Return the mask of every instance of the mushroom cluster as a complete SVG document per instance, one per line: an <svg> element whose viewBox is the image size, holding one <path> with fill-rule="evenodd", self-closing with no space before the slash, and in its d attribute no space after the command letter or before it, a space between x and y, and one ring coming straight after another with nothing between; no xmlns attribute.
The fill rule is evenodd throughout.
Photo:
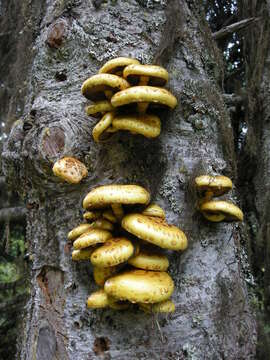
<svg viewBox="0 0 270 360"><path fill-rule="evenodd" d="M228 192L232 189L232 181L228 177L222 176L217 176L203 175L195 178L195 186L197 190L198 194L200 198L199 203L199 210L206 219L213 222L230 221L243 221L243 212L237 206L232 203L225 200L211 200L215 197L221 196Z"/></svg>
<svg viewBox="0 0 270 360"><path fill-rule="evenodd" d="M68 240L73 243L72 260L90 260L93 266L93 276L96 283L100 288L88 297L87 306L92 309L108 307L119 310L127 308L136 303L142 311L149 312L157 312L168 313L174 311L175 306L170 298L174 289L174 282L167 272L169 261L166 255L161 253L159 248L174 250L184 250L187 246L187 239L184 233L176 226L167 224L164 211L157 204L150 204L150 194L143 187L136 185L108 185L95 188L89 192L83 200L84 218L87 222L80 224L68 233Z"/></svg>
<svg viewBox="0 0 270 360"><path fill-rule="evenodd" d="M162 67L155 65L142 65L138 60L124 57L120 57L111 60L104 64L97 74L87 79L83 84L81 89L82 93L85 97L94 103L85 108L87 115L101 118L92 131L93 137L96 142L104 141L111 137L112 134L120 130L124 130L129 131L134 134L140 134L149 138L156 138L160 133L161 129L160 120L154 111L164 107L173 109L177 104L177 99L167 90L163 88L166 84L168 80L168 72Z"/></svg>

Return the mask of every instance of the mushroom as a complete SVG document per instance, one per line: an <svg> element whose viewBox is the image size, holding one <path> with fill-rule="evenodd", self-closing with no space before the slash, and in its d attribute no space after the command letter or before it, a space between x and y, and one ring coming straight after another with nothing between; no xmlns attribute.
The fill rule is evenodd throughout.
<svg viewBox="0 0 270 360"><path fill-rule="evenodd" d="M83 218L86 220L90 220L90 221L98 219L100 217L101 213L100 211L88 211L84 213Z"/></svg>
<svg viewBox="0 0 270 360"><path fill-rule="evenodd" d="M232 182L228 177L224 176L219 176L202 175L200 176L195 178L195 185L198 192L203 195L203 201L210 200L211 198L216 196L220 196L226 193L232 189Z"/></svg>
<svg viewBox="0 0 270 360"><path fill-rule="evenodd" d="M88 171L86 167L83 163L76 159L72 157L65 157L56 161L53 167L53 173L58 177L71 184L77 184L84 178L88 175Z"/></svg>
<svg viewBox="0 0 270 360"><path fill-rule="evenodd" d="M106 207L111 206L116 218L122 217L123 213L122 204L128 205L141 204L147 204L150 199L150 195L143 187L136 185L104 185L96 188L90 191L84 199L83 204L84 209L97 209Z"/></svg>
<svg viewBox="0 0 270 360"><path fill-rule="evenodd" d="M174 283L170 276L165 272L159 272L140 270L133 270L114 276L105 281L104 290L108 295L120 300L127 300L133 303L154 303L163 301L169 299L173 292L174 288Z"/></svg>
<svg viewBox="0 0 270 360"><path fill-rule="evenodd" d="M123 71L128 65L135 64L140 64L140 62L136 59L124 57L118 57L107 62L100 68L99 73L105 73L116 74L122 77Z"/></svg>
<svg viewBox="0 0 270 360"><path fill-rule="evenodd" d="M116 217L111 209L109 209L105 210L102 214L102 217L110 221L110 222L115 223L117 222L117 218Z"/></svg>
<svg viewBox="0 0 270 360"><path fill-rule="evenodd" d="M154 115L142 114L140 115L119 115L114 117L112 121L112 128L119 130L125 130L129 131L134 134L140 134L148 138L154 138L160 135L161 127L161 123L159 118Z"/></svg>
<svg viewBox="0 0 270 360"><path fill-rule="evenodd" d="M108 129L111 127L113 119L114 119L115 113L114 111L109 111L111 112L107 112L102 118L95 126L93 129L92 134L93 137L95 142L99 142L107 140L110 136L110 133L108 133ZM105 135L106 135L104 139L104 137L103 138L100 136ZM106 134L103 134L105 133L106 131Z"/></svg>
<svg viewBox="0 0 270 360"><path fill-rule="evenodd" d="M73 241L84 233L90 230L91 229L91 225L87 223L83 223L74 228L69 232L67 237L69 241Z"/></svg>
<svg viewBox="0 0 270 360"><path fill-rule="evenodd" d="M93 269L93 274L96 284L102 287L104 286L106 280L118 272L119 268L118 266L114 266L103 268L105 267L100 267L94 266Z"/></svg>
<svg viewBox="0 0 270 360"><path fill-rule="evenodd" d="M90 115L93 116L98 117L102 115L103 116L106 112L113 111L114 109L110 101L106 100L101 100L103 101L99 101L94 104L89 105L85 107L86 114L90 116Z"/></svg>
<svg viewBox="0 0 270 360"><path fill-rule="evenodd" d="M165 214L164 210L158 205L153 203L149 205L148 206L142 213L143 215L148 216L157 217L163 219L165 219Z"/></svg>
<svg viewBox="0 0 270 360"><path fill-rule="evenodd" d="M152 217L143 215L142 214L134 213L135 214L130 214L124 217L122 221L122 227L127 231L141 239L147 241L156 245L163 248L174 250L182 250L186 249L187 245L187 239L184 233L177 227L173 225L169 225L163 220L156 217Z"/></svg>
<svg viewBox="0 0 270 360"><path fill-rule="evenodd" d="M91 256L91 262L94 266L107 268L105 267L115 266L125 262L134 254L134 247L131 241L123 237L121 238L112 238L103 245L94 251Z"/></svg>
<svg viewBox="0 0 270 360"><path fill-rule="evenodd" d="M117 108L126 105L134 103L140 104L141 103L152 103L161 105L166 106L173 109L177 104L177 100L175 96L171 94L168 90L162 88L149 86L134 86L118 92L112 96L111 101L112 105Z"/></svg>
<svg viewBox="0 0 270 360"><path fill-rule="evenodd" d="M153 253L150 251L145 249L140 251L138 255L134 256L128 260L128 264L129 264L137 268L143 269L144 270L163 271L167 271L169 264L168 258L165 255L161 254Z"/></svg>
<svg viewBox="0 0 270 360"><path fill-rule="evenodd" d="M130 86L128 82L124 79L116 75L108 74L97 74L87 79L83 84L81 90L82 94L89 100L96 101L110 99L113 93L126 89Z"/></svg>
<svg viewBox="0 0 270 360"><path fill-rule="evenodd" d="M94 246L93 248L86 248L77 250L73 250L72 253L72 260L75 261L86 260L90 260L90 257L94 250L95 250Z"/></svg>
<svg viewBox="0 0 270 360"><path fill-rule="evenodd" d="M84 233L78 238L74 241L73 246L75 249L79 249L86 248L93 245L100 243L104 243L111 238L112 238L112 234L109 231L100 229L92 229Z"/></svg>
<svg viewBox="0 0 270 360"><path fill-rule="evenodd" d="M205 218L208 220L215 222L226 221L243 221L243 213L240 208L239 208L235 205L229 202L225 201L207 201L209 202L205 202L201 205L200 210Z"/></svg>
<svg viewBox="0 0 270 360"><path fill-rule="evenodd" d="M91 229L100 229L112 231L114 227L112 223L105 219L101 218L96 220L90 224Z"/></svg>
<svg viewBox="0 0 270 360"><path fill-rule="evenodd" d="M105 308L109 306L108 296L104 289L100 289L100 290L94 292L88 297L87 302L87 307L90 308L94 309L99 308Z"/></svg>
<svg viewBox="0 0 270 360"><path fill-rule="evenodd" d="M169 299L158 303L151 304L141 303L140 302L139 306L144 312L149 313L171 313L175 311L175 304Z"/></svg>

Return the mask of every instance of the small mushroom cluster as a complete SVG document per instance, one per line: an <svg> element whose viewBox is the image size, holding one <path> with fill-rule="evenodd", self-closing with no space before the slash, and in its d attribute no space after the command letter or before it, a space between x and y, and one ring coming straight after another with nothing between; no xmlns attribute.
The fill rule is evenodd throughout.
<svg viewBox="0 0 270 360"><path fill-rule="evenodd" d="M129 131L134 134L140 134L149 138L155 138L160 134L161 128L159 117L152 112L158 109L165 107L173 109L177 104L177 99L167 90L163 88L166 84L168 80L168 72L162 67L155 65L142 65L138 60L124 57L119 57L106 62L99 71L99 73L89 78L83 83L81 91L83 96L95 103L86 107L86 111L87 115L102 118L96 125L93 130L93 137L96 142L104 141L109 138L114 133L120 130L124 130Z"/></svg>
<svg viewBox="0 0 270 360"><path fill-rule="evenodd" d="M83 218L89 222L79 225L69 232L68 238L73 244L72 260L90 260L93 266L93 276L96 283L100 288L88 297L87 306L92 309L108 307L119 310L128 308L133 303L138 304L139 308L146 312L161 312L166 313L174 311L175 307L170 298L174 289L174 283L167 271L169 264L167 256L161 253L158 248L174 250L184 250L187 246L187 239L184 233L177 227L166 223L164 211L156 204L149 204L150 195L143 187L136 185L108 185L98 187L89 192L83 201L83 207L86 211Z"/></svg>
<svg viewBox="0 0 270 360"><path fill-rule="evenodd" d="M215 197L221 196L231 190L233 185L231 180L227 177L218 175L218 176L203 175L195 178L195 186L200 197L199 204L199 210L206 219L213 222L230 221L243 221L243 212L237 206L232 203L225 200L211 200Z"/></svg>

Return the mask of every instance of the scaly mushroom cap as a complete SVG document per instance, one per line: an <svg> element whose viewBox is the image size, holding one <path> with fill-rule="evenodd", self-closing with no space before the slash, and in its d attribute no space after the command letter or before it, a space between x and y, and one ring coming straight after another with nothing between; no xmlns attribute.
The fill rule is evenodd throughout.
<svg viewBox="0 0 270 360"><path fill-rule="evenodd" d="M195 180L195 185L198 191L202 192L207 191L213 193L213 196L220 196L232 189L232 182L228 177L222 176L217 176L201 175L203 176L196 177Z"/></svg>
<svg viewBox="0 0 270 360"><path fill-rule="evenodd" d="M100 211L88 211L84 213L83 218L86 220L92 221L98 219L100 217L101 213Z"/></svg>
<svg viewBox="0 0 270 360"><path fill-rule="evenodd" d="M73 250L72 253L72 260L75 261L86 260L90 260L91 255L95 249L94 247L92 248L88 248L77 250Z"/></svg>
<svg viewBox="0 0 270 360"><path fill-rule="evenodd" d="M225 201L210 201L203 203L200 208L200 210L204 216L206 218L211 221L217 222L222 221L243 221L243 213L240 208L239 208L235 205L229 202Z"/></svg>
<svg viewBox="0 0 270 360"><path fill-rule="evenodd" d="M167 271L169 264L168 258L164 255L160 254L156 254L146 250L141 250L139 254L136 256L134 256L128 260L128 263L134 267L146 270L161 271Z"/></svg>
<svg viewBox="0 0 270 360"><path fill-rule="evenodd" d="M142 103L140 102L149 103L155 103L168 106L173 109L177 104L177 100L174 95L173 95L167 90L162 88L149 86L135 86L118 92L111 98L111 102L114 107L118 107L132 103Z"/></svg>
<svg viewBox="0 0 270 360"><path fill-rule="evenodd" d="M140 64L140 62L136 59L124 57L118 57L107 62L100 68L99 73L107 73L116 74L123 73L123 69L127 66L133 64Z"/></svg>
<svg viewBox="0 0 270 360"><path fill-rule="evenodd" d="M106 280L114 275L118 272L119 268L120 267L114 266L113 267L109 267L105 268L101 267L94 267L93 270L93 274L96 284L102 287L104 286Z"/></svg>
<svg viewBox="0 0 270 360"><path fill-rule="evenodd" d="M134 213L136 214L130 214L124 217L122 221L122 227L129 232L141 239L147 241L156 245L163 248L174 250L182 250L186 249L187 245L187 239L184 233L177 227L173 225L169 225L164 221L156 217L151 217L140 214Z"/></svg>
<svg viewBox="0 0 270 360"><path fill-rule="evenodd" d="M161 127L161 123L159 118L154 115L142 114L140 115L119 115L115 117L112 122L112 127L118 130L126 130L131 132L135 134L140 134L148 138L154 138L160 135Z"/></svg>
<svg viewBox="0 0 270 360"><path fill-rule="evenodd" d="M130 81L130 83L137 86L141 77L145 77L149 78L148 83L149 85L154 86L158 86L162 87L163 86L167 83L169 75L168 74L167 70L166 70L162 67L155 65L153 65L132 64L126 67L123 72L123 76L126 80Z"/></svg>
<svg viewBox="0 0 270 360"><path fill-rule="evenodd" d="M86 167L83 163L76 159L71 157L65 157L56 161L53 167L53 173L58 177L71 184L75 184L79 183L82 179L88 175L88 171Z"/></svg>
<svg viewBox="0 0 270 360"><path fill-rule="evenodd" d="M143 215L148 216L157 217L163 219L165 219L165 213L164 211L159 205L152 203L142 212Z"/></svg>
<svg viewBox="0 0 270 360"><path fill-rule="evenodd" d="M150 199L150 195L143 187L136 185L104 185L96 188L90 191L86 196L83 201L83 208L88 209L93 209L107 207L113 204L124 204L128 205L139 204L147 204Z"/></svg>
<svg viewBox="0 0 270 360"><path fill-rule="evenodd" d="M90 230L91 228L90 224L86 223L83 223L74 228L69 232L67 237L69 241L73 241L84 233Z"/></svg>
<svg viewBox="0 0 270 360"><path fill-rule="evenodd" d="M90 224L92 230L93 229L100 229L112 231L114 227L112 223L105 219L101 218L96 220Z"/></svg>
<svg viewBox="0 0 270 360"><path fill-rule="evenodd" d="M79 249L86 248L93 245L100 243L104 243L111 238L112 238L112 234L109 231L100 229L91 229L85 233L80 236L79 238L74 241L73 246L75 249Z"/></svg>
<svg viewBox="0 0 270 360"><path fill-rule="evenodd" d="M111 104L111 102L107 100L103 100L103 101L96 102L95 104L92 104L85 107L86 114L90 116L93 116L98 117L102 115L107 112L115 110Z"/></svg>
<svg viewBox="0 0 270 360"><path fill-rule="evenodd" d="M81 90L82 94L88 99L94 101L102 100L106 100L105 92L108 91L117 92L128 88L130 85L126 80L116 75L108 74L97 74L87 79L83 84Z"/></svg>
<svg viewBox="0 0 270 360"><path fill-rule="evenodd" d="M154 303L166 300L172 295L174 288L174 283L170 276L165 272L159 272L140 270L132 270L112 277L105 282L104 289L107 294L119 300L127 300L133 303L143 302L144 303Z"/></svg>
<svg viewBox="0 0 270 360"><path fill-rule="evenodd" d="M115 115L114 111L110 111L112 112L107 112L95 126L93 129L92 134L93 137L95 142L99 142L105 140L106 140L112 135L107 133L105 135L106 135L105 139L101 138L102 134L104 135L104 133L111 125L114 117Z"/></svg>
<svg viewBox="0 0 270 360"><path fill-rule="evenodd" d="M103 245L94 251L91 256L91 261L94 266L107 268L108 267L117 265L127 261L134 253L134 247L131 241L125 238L112 238Z"/></svg>
<svg viewBox="0 0 270 360"><path fill-rule="evenodd" d="M101 308L105 308L109 306L108 296L103 289L101 289L99 290L94 292L88 297L87 302L87 307L90 308L94 309Z"/></svg>
<svg viewBox="0 0 270 360"><path fill-rule="evenodd" d="M153 304L149 304L141 303L139 305L140 308L147 313L173 313L175 310L175 305L170 299L157 303Z"/></svg>

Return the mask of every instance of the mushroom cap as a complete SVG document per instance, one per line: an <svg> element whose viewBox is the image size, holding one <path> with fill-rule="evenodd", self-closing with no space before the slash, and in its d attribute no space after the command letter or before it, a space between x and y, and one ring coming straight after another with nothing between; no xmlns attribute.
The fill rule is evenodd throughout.
<svg viewBox="0 0 270 360"><path fill-rule="evenodd" d="M94 251L91 256L91 261L94 266L107 268L105 267L115 266L122 263L127 261L134 253L134 247L131 241L123 237L121 238L112 238L103 245Z"/></svg>
<svg viewBox="0 0 270 360"><path fill-rule="evenodd" d="M152 86L158 86L162 87L163 86L167 83L169 76L167 70L162 67L155 65L154 65L133 64L126 67L123 72L123 77L131 83L137 85L141 76L145 76L149 78L148 84Z"/></svg>
<svg viewBox="0 0 270 360"><path fill-rule="evenodd" d="M102 287L104 286L106 280L118 272L119 268L120 267L114 266L105 268L101 267L98 267L94 266L93 269L93 276L96 283L98 285Z"/></svg>
<svg viewBox="0 0 270 360"><path fill-rule="evenodd" d="M135 86L118 92L111 98L111 102L114 107L118 107L132 103L139 103L143 102L148 103L154 103L158 104L165 105L173 109L177 104L177 100L175 96L171 94L168 90L162 88L149 86Z"/></svg>
<svg viewBox="0 0 270 360"><path fill-rule="evenodd" d="M82 179L88 175L88 171L86 167L83 163L76 159L72 157L64 157L55 162L54 166L53 167L53 173L58 177L71 184L75 184L79 183Z"/></svg>
<svg viewBox="0 0 270 360"><path fill-rule="evenodd" d="M73 241L84 233L90 230L91 228L90 224L86 223L83 223L74 228L69 232L67 238L69 239L67 240Z"/></svg>
<svg viewBox="0 0 270 360"><path fill-rule="evenodd" d="M108 296L104 290L105 289L101 289L99 290L94 292L88 297L87 302L87 307L90 308L94 309L99 308L104 308L109 306Z"/></svg>
<svg viewBox="0 0 270 360"><path fill-rule="evenodd" d="M165 219L165 213L163 209L158 205L154 203L153 203L149 205L148 206L142 213L143 215L148 216L157 217L163 219Z"/></svg>
<svg viewBox="0 0 270 360"><path fill-rule="evenodd" d="M129 131L133 133L140 134L146 137L150 138L154 138L160 135L161 127L161 123L159 117L153 115L144 114L140 115L121 115L115 116L112 122L113 128L120 130L125 130Z"/></svg>
<svg viewBox="0 0 270 360"><path fill-rule="evenodd" d="M209 191L213 193L213 196L220 196L232 189L232 182L228 177L220 175L216 176L204 175L200 176L195 178L195 185L196 187L200 192Z"/></svg>
<svg viewBox="0 0 270 360"><path fill-rule="evenodd" d="M75 261L86 260L90 260L91 255L95 249L94 247L92 248L88 248L77 250L73 250L72 253L72 260Z"/></svg>
<svg viewBox="0 0 270 360"><path fill-rule="evenodd" d="M124 217L122 221L122 227L127 231L131 233L141 239L147 241L156 245L163 248L174 250L182 250L186 249L187 245L187 239L184 233L176 226L167 224L165 221L156 217L145 216L145 215L134 213L135 214L130 214Z"/></svg>
<svg viewBox="0 0 270 360"><path fill-rule="evenodd" d="M161 271L167 271L169 264L168 258L165 255L161 254L153 253L149 251L145 250L141 250L137 256L134 256L128 260L128 263L134 267L146 270Z"/></svg>
<svg viewBox="0 0 270 360"><path fill-rule="evenodd" d="M116 217L111 209L109 209L105 210L102 214L102 217L110 221L110 222L115 223L117 222L117 218Z"/></svg>
<svg viewBox="0 0 270 360"><path fill-rule="evenodd" d="M113 74L121 72L122 73L124 68L129 65L134 64L140 64L140 62L136 59L125 57L119 57L108 61L100 68L99 73L113 73Z"/></svg>
<svg viewBox="0 0 270 360"><path fill-rule="evenodd" d="M157 303L153 304L140 303L139 306L142 310L148 313L171 313L175 311L175 305L170 299Z"/></svg>
<svg viewBox="0 0 270 360"><path fill-rule="evenodd" d="M99 142L105 139L101 139L101 135L111 126L113 119L115 115L114 111L112 111L104 114L100 121L96 124L94 128L93 127L92 135L95 141L95 142ZM107 136L109 135L107 134L106 134Z"/></svg>
<svg viewBox="0 0 270 360"><path fill-rule="evenodd" d="M126 89L131 85L124 79L119 76L111 74L97 74L87 79L83 84L81 90L82 94L88 99L94 101L102 100L106 100L105 91L109 90L110 91L117 92Z"/></svg>
<svg viewBox="0 0 270 360"><path fill-rule="evenodd" d="M225 201L210 201L203 203L200 208L200 210L202 213L208 220L217 222L220 221L243 221L243 213L240 208L239 208L235 205L229 202ZM220 215L220 217L218 216L216 215Z"/></svg>
<svg viewBox="0 0 270 360"><path fill-rule="evenodd" d="M90 224L92 230L93 229L100 229L112 231L114 227L112 223L105 219L101 218L96 220Z"/></svg>
<svg viewBox="0 0 270 360"><path fill-rule="evenodd" d="M100 243L104 243L111 238L112 238L112 235L109 231L101 229L91 229L82 235L74 241L73 245L74 249L80 249L84 248Z"/></svg>
<svg viewBox="0 0 270 360"><path fill-rule="evenodd" d="M104 101L99 101L94 104L89 105L85 107L86 114L90 116L94 116L97 117L107 112L112 111L114 110L113 106L112 106L110 101L106 100L102 100Z"/></svg>
<svg viewBox="0 0 270 360"><path fill-rule="evenodd" d="M103 186L100 186L90 191L86 196L83 201L83 208L88 209L93 209L107 207L113 204L124 204L128 205L139 204L147 204L150 199L150 194L142 187L138 185L107 185Z"/></svg>
<svg viewBox="0 0 270 360"><path fill-rule="evenodd" d="M86 220L95 220L99 218L101 214L101 212L99 211L88 211L83 214L83 218Z"/></svg>
<svg viewBox="0 0 270 360"><path fill-rule="evenodd" d="M144 303L154 303L166 300L172 295L174 288L174 284L172 278L165 272L160 272L140 270L133 270L114 276L105 281L104 289L107 294L119 300L127 300L133 303L143 302Z"/></svg>

